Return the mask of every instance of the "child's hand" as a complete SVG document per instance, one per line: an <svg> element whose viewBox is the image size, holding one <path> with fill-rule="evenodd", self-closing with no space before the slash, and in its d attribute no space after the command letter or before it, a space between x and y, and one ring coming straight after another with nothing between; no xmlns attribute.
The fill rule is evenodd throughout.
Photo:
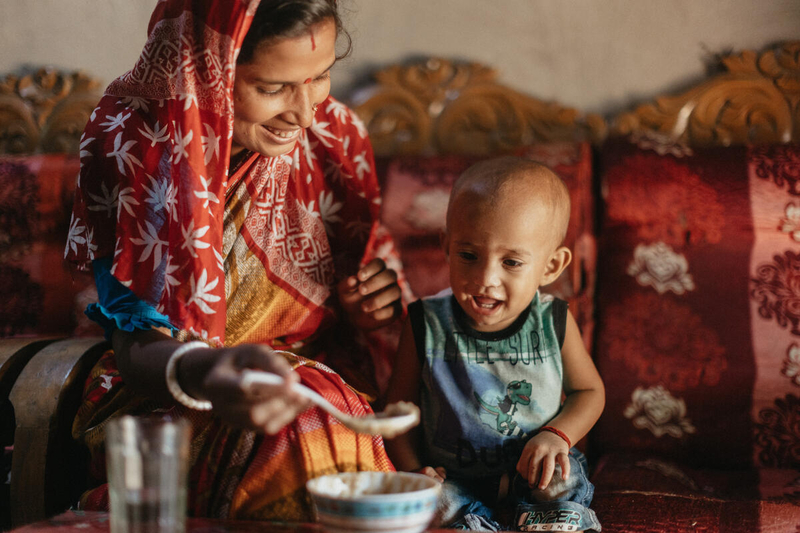
<svg viewBox="0 0 800 533"><path fill-rule="evenodd" d="M438 467L434 468L429 466L426 466L416 471L416 473L423 474L436 480L443 483L446 478L446 471L444 467Z"/></svg>
<svg viewBox="0 0 800 533"><path fill-rule="evenodd" d="M530 487L544 490L549 484L554 474L556 462L562 467L562 479L567 480L570 472L569 448L566 442L560 437L552 433L543 431L529 440L526 444L517 465L517 472L527 480Z"/></svg>
<svg viewBox="0 0 800 533"><path fill-rule="evenodd" d="M390 324L401 316L402 310L400 298L401 291L397 281L397 274L394 270L387 268L383 260L379 259L374 259L352 276L343 279L336 287L341 305L352 323L360 329L369 331Z"/></svg>

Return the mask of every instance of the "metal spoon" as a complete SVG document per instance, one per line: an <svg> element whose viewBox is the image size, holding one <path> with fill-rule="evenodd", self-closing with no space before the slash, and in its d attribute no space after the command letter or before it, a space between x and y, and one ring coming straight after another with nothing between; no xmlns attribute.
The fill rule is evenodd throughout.
<svg viewBox="0 0 800 533"><path fill-rule="evenodd" d="M318 406L341 422L345 426L358 433L377 434L389 438L402 434L418 424L420 419L420 412L418 407L412 403L406 402L399 402L388 405L383 412L358 416L353 416L342 412L315 391L299 383L293 383L292 389L309 399ZM242 385L246 388L259 385L279 386L285 382L281 377L273 373L256 370L242 370Z"/></svg>

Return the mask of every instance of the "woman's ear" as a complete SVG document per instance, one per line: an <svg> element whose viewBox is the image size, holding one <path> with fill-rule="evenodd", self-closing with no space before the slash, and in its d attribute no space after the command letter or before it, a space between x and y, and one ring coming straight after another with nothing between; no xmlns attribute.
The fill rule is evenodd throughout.
<svg viewBox="0 0 800 533"><path fill-rule="evenodd" d="M540 284L541 286L545 286L555 281L569 264L571 262L572 256L571 250L567 247L561 246L551 254L549 259Z"/></svg>

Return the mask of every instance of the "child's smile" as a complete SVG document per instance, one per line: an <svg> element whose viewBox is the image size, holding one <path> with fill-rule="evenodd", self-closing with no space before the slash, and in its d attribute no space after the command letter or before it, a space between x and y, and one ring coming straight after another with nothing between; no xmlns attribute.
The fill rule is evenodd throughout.
<svg viewBox="0 0 800 533"><path fill-rule="evenodd" d="M497 311L502 304L502 300L479 296L472 296L472 303L477 313L486 315L490 315Z"/></svg>

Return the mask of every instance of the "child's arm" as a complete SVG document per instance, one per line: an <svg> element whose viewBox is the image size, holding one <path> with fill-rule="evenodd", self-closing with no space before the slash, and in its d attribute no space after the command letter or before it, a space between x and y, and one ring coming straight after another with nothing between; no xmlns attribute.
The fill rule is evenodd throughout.
<svg viewBox="0 0 800 533"><path fill-rule="evenodd" d="M568 311L565 336L561 352L563 364L565 400L558 415L546 424L563 432L572 443L576 443L586 435L600 417L605 404L605 394L603 382L589 354L585 348L577 325L571 313ZM562 466L562 476L565 480L569 475L569 446L566 441L553 432L543 431L527 441L517 465L518 472L526 478L531 486L537 485L541 489L546 488L552 478L556 462Z"/></svg>
<svg viewBox="0 0 800 533"><path fill-rule="evenodd" d="M387 403L406 401L419 405L420 401L420 393L419 389L422 366L416 350L416 345L410 320L406 319L399 342L397 356L387 392ZM443 468L422 467L418 451L421 447L422 431L419 425L406 433L391 439L384 439L386 450L396 469L403 471L419 472L438 479L442 481L446 475Z"/></svg>

